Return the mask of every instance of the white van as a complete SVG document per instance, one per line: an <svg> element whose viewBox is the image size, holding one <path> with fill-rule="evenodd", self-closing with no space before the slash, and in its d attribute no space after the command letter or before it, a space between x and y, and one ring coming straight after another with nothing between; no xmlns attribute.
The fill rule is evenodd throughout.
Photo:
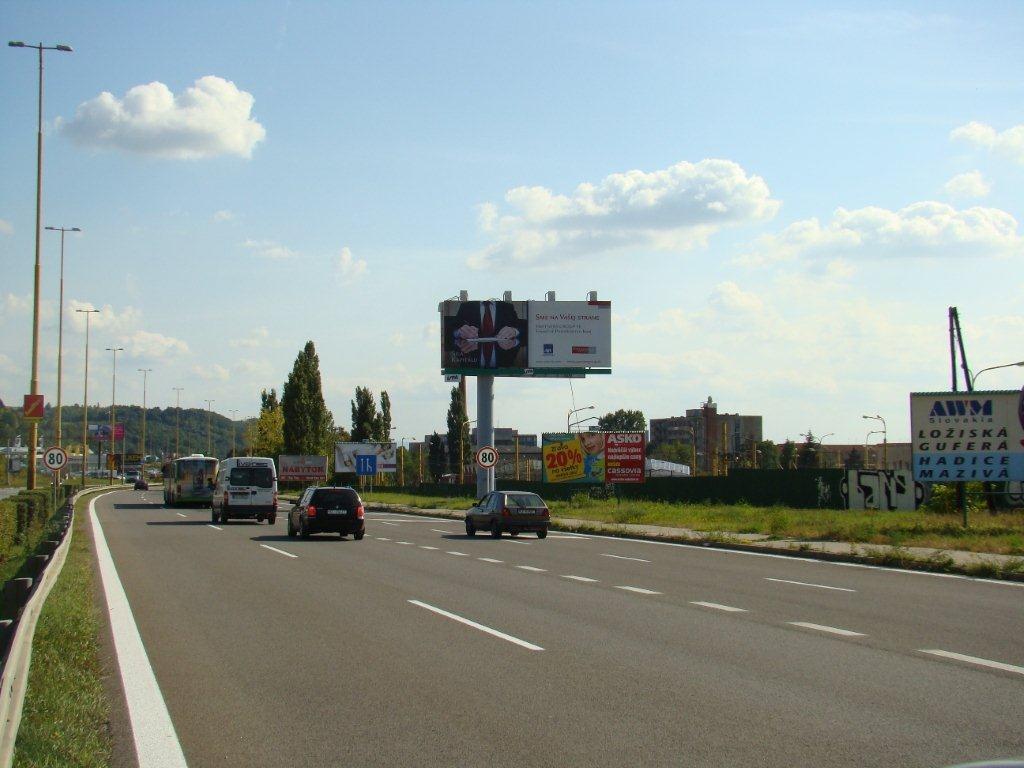
<svg viewBox="0 0 1024 768"><path fill-rule="evenodd" d="M231 518L254 518L259 522L266 520L271 525L275 524L278 501L278 493L276 469L274 459L263 457L241 457L224 459L220 464L211 501L212 521L225 523Z"/></svg>

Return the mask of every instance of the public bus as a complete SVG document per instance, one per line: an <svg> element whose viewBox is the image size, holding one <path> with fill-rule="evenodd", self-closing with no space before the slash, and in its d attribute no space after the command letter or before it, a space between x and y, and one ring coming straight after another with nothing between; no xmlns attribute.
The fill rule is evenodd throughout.
<svg viewBox="0 0 1024 768"><path fill-rule="evenodd" d="M213 492L213 484L217 475L219 463L218 459L200 454L194 454L170 461L163 466L163 502L168 505L184 504L205 507L210 506Z"/></svg>

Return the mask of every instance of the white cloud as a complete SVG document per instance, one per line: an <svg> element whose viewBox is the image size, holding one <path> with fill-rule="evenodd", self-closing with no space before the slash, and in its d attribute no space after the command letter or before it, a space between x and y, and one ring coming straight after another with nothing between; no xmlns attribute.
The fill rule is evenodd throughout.
<svg viewBox="0 0 1024 768"><path fill-rule="evenodd" d="M1000 132L991 126L980 122L972 121L953 130L950 134L950 139L956 141L963 141L973 146L986 149L1009 158L1024 165L1024 124L1014 126Z"/></svg>
<svg viewBox="0 0 1024 768"><path fill-rule="evenodd" d="M185 342L170 336L152 332L141 330L132 334L126 341L129 354L134 357L151 358L159 359L188 354L189 348Z"/></svg>
<svg viewBox="0 0 1024 768"><path fill-rule="evenodd" d="M235 214L231 211L226 209L222 209L215 212L212 217L212 221L219 223L233 220L235 218Z"/></svg>
<svg viewBox="0 0 1024 768"><path fill-rule="evenodd" d="M780 206L761 177L747 174L742 167L732 161L708 159L696 163L680 162L668 168L651 172L636 170L609 175L596 184L582 182L570 195L559 195L544 187L519 187L509 190L504 198L510 212L503 216L491 202L478 207L480 228L494 236L494 242L468 259L472 268L558 266L578 258L641 249L679 252L705 243L710 235L726 225L748 223L772 218Z"/></svg>
<svg viewBox="0 0 1024 768"><path fill-rule="evenodd" d="M340 252L338 259L337 265L340 278L343 283L347 283L352 282L367 272L367 262L362 259L355 259L352 255L351 250L347 247L343 247Z"/></svg>
<svg viewBox="0 0 1024 768"><path fill-rule="evenodd" d="M199 159L227 155L249 158L256 144L265 138L266 130L251 115L254 99L250 93L238 89L234 83L212 75L200 78L179 94L174 94L164 83L156 82L132 87L121 100L107 91L79 105L73 118L58 124L78 144L101 149L114 149L172 159Z"/></svg>
<svg viewBox="0 0 1024 768"><path fill-rule="evenodd" d="M988 195L991 189L990 185L984 178L980 171L975 170L956 175L944 184L943 191L950 196L957 198L982 198Z"/></svg>
<svg viewBox="0 0 1024 768"><path fill-rule="evenodd" d="M201 379L208 381L227 381L230 376L230 372L224 367L218 364L213 364L208 366L196 365L192 368L193 373Z"/></svg>
<svg viewBox="0 0 1024 768"><path fill-rule="evenodd" d="M0 234L9 235L13 233L13 227L9 221L0 218Z"/></svg>
<svg viewBox="0 0 1024 768"><path fill-rule="evenodd" d="M8 292L0 303L0 315L13 317L18 316L31 316L33 309L33 299L31 294L20 296ZM56 317L56 303L42 298L40 304L40 321L45 324Z"/></svg>
<svg viewBox="0 0 1024 768"><path fill-rule="evenodd" d="M247 239L243 244L243 246L252 250L260 257L277 260L297 258L299 254L293 250L272 240L257 240Z"/></svg>
<svg viewBox="0 0 1024 768"><path fill-rule="evenodd" d="M236 348L258 348L266 345L267 341L269 340L270 334L267 328L262 326L253 329L247 337L238 339L229 340L229 346Z"/></svg>
<svg viewBox="0 0 1024 768"><path fill-rule="evenodd" d="M90 331L104 331L108 333L117 333L128 334L134 332L142 322L142 312L131 306L127 306L120 312L115 311L110 304L105 304L97 313L89 315ZM84 332L86 325L85 314L75 310L92 310L96 308L92 303L71 299L65 311L67 318L77 331Z"/></svg>
<svg viewBox="0 0 1024 768"><path fill-rule="evenodd" d="M763 301L756 294L742 290L737 284L731 281L725 281L717 284L709 301L711 307L729 315L747 315L761 312L764 307Z"/></svg>
<svg viewBox="0 0 1024 768"><path fill-rule="evenodd" d="M927 201L913 204L897 211L876 207L867 207L855 210L837 209L832 220L824 225L816 218L795 222L777 234L760 237L755 242L753 252L740 257L739 263L750 265L797 258L830 259L854 256L866 258L1002 256L1024 253L1024 238L1018 232L1017 220L1007 212L995 208L975 207L959 210L947 204Z"/></svg>

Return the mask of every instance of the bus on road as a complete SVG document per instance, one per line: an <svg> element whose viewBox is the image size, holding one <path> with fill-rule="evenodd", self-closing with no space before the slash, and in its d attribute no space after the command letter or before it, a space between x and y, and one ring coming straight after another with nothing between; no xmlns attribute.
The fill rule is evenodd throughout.
<svg viewBox="0 0 1024 768"><path fill-rule="evenodd" d="M213 492L213 484L217 474L219 463L218 459L200 454L194 454L176 459L163 466L163 502L168 505L182 504L209 507Z"/></svg>

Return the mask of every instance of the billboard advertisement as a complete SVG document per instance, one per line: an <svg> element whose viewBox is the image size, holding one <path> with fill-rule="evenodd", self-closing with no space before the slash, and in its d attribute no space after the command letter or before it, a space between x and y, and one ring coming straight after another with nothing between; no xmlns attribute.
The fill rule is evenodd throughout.
<svg viewBox="0 0 1024 768"><path fill-rule="evenodd" d="M111 430L109 424L90 424L88 428L89 439L102 441L111 439ZM125 436L124 423L116 423L114 429L114 440L123 440Z"/></svg>
<svg viewBox="0 0 1024 768"><path fill-rule="evenodd" d="M378 443L374 442L352 443L338 442L335 448L335 471L341 473L366 474L360 469L367 464L360 461L359 457L372 457L376 472L393 473L397 472L397 447L395 443Z"/></svg>
<svg viewBox="0 0 1024 768"><path fill-rule="evenodd" d="M643 483L646 452L646 439L643 432L584 432L546 434L542 435L542 461L544 482L559 483Z"/></svg>
<svg viewBox="0 0 1024 768"><path fill-rule="evenodd" d="M910 393L913 469L914 479L921 482L1012 481L1024 480L1024 390L1018 391L1000 391Z"/></svg>
<svg viewBox="0 0 1024 768"><path fill-rule="evenodd" d="M327 457L314 455L282 455L278 457L279 466L278 479L282 481L304 481L308 482L327 481Z"/></svg>
<svg viewBox="0 0 1024 768"><path fill-rule="evenodd" d="M442 371L445 375L550 376L579 376L589 373L611 373L611 303L606 301L466 301L450 300L441 303Z"/></svg>

